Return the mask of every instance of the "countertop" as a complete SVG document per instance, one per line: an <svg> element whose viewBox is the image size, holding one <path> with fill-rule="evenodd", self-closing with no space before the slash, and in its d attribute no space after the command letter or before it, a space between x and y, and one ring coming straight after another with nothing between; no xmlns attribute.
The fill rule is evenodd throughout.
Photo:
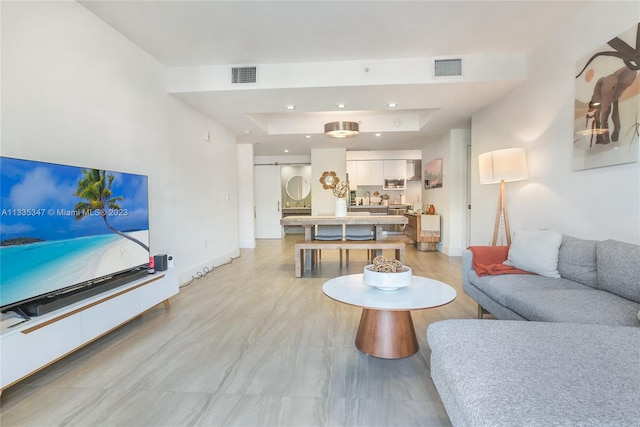
<svg viewBox="0 0 640 427"><path fill-rule="evenodd" d="M351 205L350 208L353 209L357 209L378 208L390 208L397 209L406 208L409 206L405 204L396 204L382 205L374 204L372 205Z"/></svg>

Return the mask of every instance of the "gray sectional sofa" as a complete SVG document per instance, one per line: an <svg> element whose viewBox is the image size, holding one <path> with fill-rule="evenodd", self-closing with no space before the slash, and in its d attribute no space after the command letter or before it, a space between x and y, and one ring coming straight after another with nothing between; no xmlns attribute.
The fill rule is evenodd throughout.
<svg viewBox="0 0 640 427"><path fill-rule="evenodd" d="M553 278L536 275L492 275L479 277L472 267L472 254L470 250L465 250L462 257L463 267L463 291L498 319L589 323L640 327L637 314L640 309L640 246L613 240L600 241L586 240L564 235L559 248L557 268L561 278Z"/></svg>
<svg viewBox="0 0 640 427"><path fill-rule="evenodd" d="M467 249L463 255L463 290L498 319L446 320L429 325L427 335L431 356L431 376L454 426L639 426L640 419L640 246L617 241L591 241L564 235L557 251L557 271L560 277L512 274L478 276L473 268L473 253Z"/></svg>

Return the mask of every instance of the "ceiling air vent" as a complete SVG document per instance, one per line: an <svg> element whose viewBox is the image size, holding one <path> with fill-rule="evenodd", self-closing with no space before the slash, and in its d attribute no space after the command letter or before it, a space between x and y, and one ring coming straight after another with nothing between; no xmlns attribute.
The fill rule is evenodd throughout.
<svg viewBox="0 0 640 427"><path fill-rule="evenodd" d="M232 67L232 84L253 83L257 83L257 67Z"/></svg>
<svg viewBox="0 0 640 427"><path fill-rule="evenodd" d="M434 77L449 76L462 76L462 59L438 59L434 61Z"/></svg>

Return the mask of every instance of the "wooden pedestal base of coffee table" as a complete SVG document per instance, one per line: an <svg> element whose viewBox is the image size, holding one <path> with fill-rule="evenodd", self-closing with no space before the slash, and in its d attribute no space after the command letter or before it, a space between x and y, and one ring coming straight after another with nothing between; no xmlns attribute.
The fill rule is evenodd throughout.
<svg viewBox="0 0 640 427"><path fill-rule="evenodd" d="M381 358L391 359L406 358L416 353L419 347L410 311L384 311L364 308L362 313L355 343L356 347L361 351L366 354Z"/></svg>
<svg viewBox="0 0 640 427"><path fill-rule="evenodd" d="M419 347L410 311L433 308L449 303L455 299L456 291L449 285L427 277L413 276L411 285L395 290L381 290L368 285L363 280L363 274L354 274L334 278L324 283L322 288L325 295L337 301L362 308L362 314L355 342L356 347L365 354L381 358L390 359L406 358L416 353Z"/></svg>

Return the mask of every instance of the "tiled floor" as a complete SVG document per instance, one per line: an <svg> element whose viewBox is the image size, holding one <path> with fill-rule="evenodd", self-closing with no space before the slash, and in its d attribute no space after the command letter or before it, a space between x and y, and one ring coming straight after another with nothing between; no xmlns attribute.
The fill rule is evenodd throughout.
<svg viewBox="0 0 640 427"><path fill-rule="evenodd" d="M361 309L336 302L323 295L321 288L323 281L336 275L361 272L366 263L364 253L352 252L349 266L339 266L337 252L324 251L320 268L298 279L294 277L293 242L302 236L290 236L282 240L259 240L256 250L242 250L241 257L183 288L171 301L170 311L160 306L97 341L3 392L0 419L1 426L54 426L59 425L98 426L176 426L199 425L222 426L446 426L450 423L429 376L428 350L425 334L428 324L444 318L474 318L477 306L461 291L460 259L436 253L417 252L413 246L407 246L407 262L417 275L429 276L450 284L458 290L458 298L447 306L412 313L421 349L415 356L398 360L379 359L362 354L353 346Z"/></svg>

